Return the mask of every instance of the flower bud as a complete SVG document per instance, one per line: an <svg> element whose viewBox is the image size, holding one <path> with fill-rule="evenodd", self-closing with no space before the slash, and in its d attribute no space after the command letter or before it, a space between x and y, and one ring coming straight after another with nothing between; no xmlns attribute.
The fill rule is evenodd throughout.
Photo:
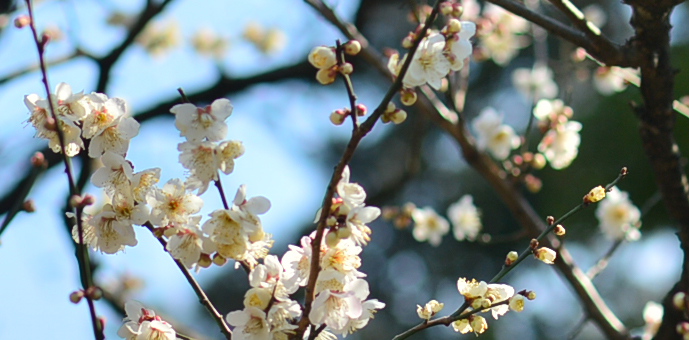
<svg viewBox="0 0 689 340"><path fill-rule="evenodd" d="M448 33L452 34L460 32L461 28L461 24L459 20L455 18L451 18L453 19L450 19L447 25L447 29Z"/></svg>
<svg viewBox="0 0 689 340"><path fill-rule="evenodd" d="M34 201L32 199L28 199L23 203L22 208L25 212L32 213L36 210Z"/></svg>
<svg viewBox="0 0 689 340"><path fill-rule="evenodd" d="M554 250L545 247L541 247L534 252L535 257L539 260L547 264L553 264L556 258L556 254Z"/></svg>
<svg viewBox="0 0 689 340"><path fill-rule="evenodd" d="M320 69L317 73L316 77L317 81L323 85L327 85L333 83L335 79L336 75L336 72L329 68L325 69Z"/></svg>
<svg viewBox="0 0 689 340"><path fill-rule="evenodd" d="M677 324L676 329L677 333L683 335L689 333L689 322L681 322Z"/></svg>
<svg viewBox="0 0 689 340"><path fill-rule="evenodd" d="M531 300L535 300L536 296L536 293L533 291L529 291L527 294L527 299Z"/></svg>
<svg viewBox="0 0 689 340"><path fill-rule="evenodd" d="M532 239L529 246L532 250L537 248L539 244L538 240L534 239Z"/></svg>
<svg viewBox="0 0 689 340"><path fill-rule="evenodd" d="M423 306L417 305L417 314L421 319L428 320L444 308L444 303L440 303L436 300L432 300Z"/></svg>
<svg viewBox="0 0 689 340"><path fill-rule="evenodd" d="M214 264L218 266L223 266L227 261L227 259L221 255L217 253L215 253L212 258L213 265Z"/></svg>
<svg viewBox="0 0 689 340"><path fill-rule="evenodd" d="M312 49L308 56L308 61L315 67L321 70L330 68L337 64L337 60L335 52L332 47L322 46L317 46Z"/></svg>
<svg viewBox="0 0 689 340"><path fill-rule="evenodd" d="M16 28L20 28L20 29L27 26L31 23L31 20L29 16L25 15L21 15L14 19L14 25Z"/></svg>
<svg viewBox="0 0 689 340"><path fill-rule="evenodd" d="M57 131L57 125L55 119L52 117L47 117L44 122L44 128L45 128L50 131L54 131L53 132Z"/></svg>
<svg viewBox="0 0 689 340"><path fill-rule="evenodd" d="M95 198L93 195L89 194L85 194L83 197L81 204L81 207L83 207L91 205L95 203Z"/></svg>
<svg viewBox="0 0 689 340"><path fill-rule="evenodd" d="M344 52L349 55L353 56L358 54L361 50L361 44L356 40L350 40L344 44Z"/></svg>
<svg viewBox="0 0 689 340"><path fill-rule="evenodd" d="M206 268L210 267L213 262L208 254L201 254L201 255L197 264L199 267Z"/></svg>
<svg viewBox="0 0 689 340"><path fill-rule="evenodd" d="M564 227L562 225L558 224L559 225L556 225L553 231L555 234L556 235L561 237L565 235L566 231Z"/></svg>
<svg viewBox="0 0 689 340"><path fill-rule="evenodd" d="M517 312L519 312L523 311L524 307L524 296L520 295L521 294L517 294L510 298L509 304L510 310Z"/></svg>
<svg viewBox="0 0 689 340"><path fill-rule="evenodd" d="M87 296L92 300L98 300L103 297L103 293L102 289L96 286L90 286L86 291L86 296Z"/></svg>
<svg viewBox="0 0 689 340"><path fill-rule="evenodd" d="M77 195L72 195L70 198L69 203L71 207L75 208L79 207L82 203L83 199L81 196Z"/></svg>
<svg viewBox="0 0 689 340"><path fill-rule="evenodd" d="M330 120L334 125L338 126L343 124L345 120L346 116L344 111L340 109L336 110L334 110L330 115Z"/></svg>
<svg viewBox="0 0 689 340"><path fill-rule="evenodd" d="M452 3L448 1L445 1L440 4L440 12L444 15L448 16L452 14L453 10L453 8Z"/></svg>
<svg viewBox="0 0 689 340"><path fill-rule="evenodd" d="M405 121L407 117L407 113L403 110L398 109L393 112L390 116L390 121L392 121L395 125L400 124Z"/></svg>
<svg viewBox="0 0 689 340"><path fill-rule="evenodd" d="M505 265L508 266L515 262L518 259L519 255L516 251L510 251L507 255L505 262Z"/></svg>
<svg viewBox="0 0 689 340"><path fill-rule="evenodd" d="M481 307L484 308L490 308L490 307L492 304L490 300L488 299L482 299L481 302Z"/></svg>
<svg viewBox="0 0 689 340"><path fill-rule="evenodd" d="M673 305L677 310L682 311L686 309L686 293L682 292L677 292L673 297Z"/></svg>
<svg viewBox="0 0 689 340"><path fill-rule="evenodd" d="M392 113L396 108L395 104L393 102L389 102L387 105L386 110L385 109L384 113Z"/></svg>
<svg viewBox="0 0 689 340"><path fill-rule="evenodd" d="M339 69L341 73L345 75L351 75L349 74L353 73L353 67L351 63L345 63L341 65Z"/></svg>
<svg viewBox="0 0 689 340"><path fill-rule="evenodd" d="M70 301L75 304L78 304L84 296L84 294L83 290L77 290L79 291L72 292L69 296Z"/></svg>
<svg viewBox="0 0 689 340"><path fill-rule="evenodd" d="M481 309L482 307L482 298L480 298L473 300L471 303L471 307L474 309Z"/></svg>
<svg viewBox="0 0 689 340"><path fill-rule="evenodd" d="M406 106L410 106L414 104L417 100L417 95L415 90L413 89L402 89L400 93L400 100L402 104Z"/></svg>
<svg viewBox="0 0 689 340"><path fill-rule="evenodd" d="M602 187L602 186L598 186L594 188L583 198L583 203L586 205L598 202L604 198L605 198L606 194L605 188Z"/></svg>
<svg viewBox="0 0 689 340"><path fill-rule="evenodd" d="M43 167L47 165L46 163L44 154L40 152L36 152L31 158L30 163L31 161L32 166L37 167Z"/></svg>
<svg viewBox="0 0 689 340"><path fill-rule="evenodd" d="M453 5L453 9L452 16L456 18L460 18L463 13L463 8L460 3L456 3L454 4Z"/></svg>
<svg viewBox="0 0 689 340"><path fill-rule="evenodd" d="M533 159L531 165L535 170L540 170L544 168L546 164L546 159L544 155L539 153L538 153L533 156Z"/></svg>
<svg viewBox="0 0 689 340"><path fill-rule="evenodd" d="M411 48L413 45L414 36L410 33L409 35L404 38L402 42L402 46L407 49Z"/></svg>
<svg viewBox="0 0 689 340"><path fill-rule="evenodd" d="M365 116L367 112L367 107L363 104L357 104L356 107L357 116Z"/></svg>
<svg viewBox="0 0 689 340"><path fill-rule="evenodd" d="M555 218L552 216L547 216L546 219L546 221L549 226L554 224Z"/></svg>
<svg viewBox="0 0 689 340"><path fill-rule="evenodd" d="M336 232L328 232L328 234L326 236L326 245L331 248L332 248L336 247L340 240Z"/></svg>

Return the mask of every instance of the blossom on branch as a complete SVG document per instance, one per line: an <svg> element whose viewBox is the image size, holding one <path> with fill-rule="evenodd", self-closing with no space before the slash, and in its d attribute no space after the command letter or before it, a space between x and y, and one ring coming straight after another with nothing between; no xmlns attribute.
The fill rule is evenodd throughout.
<svg viewBox="0 0 689 340"><path fill-rule="evenodd" d="M632 203L627 192L621 191L615 186L606 194L606 199L600 202L596 210L595 214L599 221L599 227L604 234L610 239L615 240L627 239L629 241L637 240L640 236L638 229L641 224L640 220L641 214L640 210Z"/></svg>
<svg viewBox="0 0 689 340"><path fill-rule="evenodd" d="M472 126L477 134L477 138L476 142L479 150L488 150L495 159L502 160L507 158L512 150L520 146L521 142L513 128L508 125L502 124L502 116L497 113L493 108L489 107L483 109L477 118L472 122Z"/></svg>
<svg viewBox="0 0 689 340"><path fill-rule="evenodd" d="M447 214L448 218L453 226L453 234L458 241L464 240L465 238L471 241L475 240L482 227L479 211L473 203L473 197L470 195L464 195L459 200L448 207Z"/></svg>
<svg viewBox="0 0 689 340"><path fill-rule="evenodd" d="M126 312L125 322L118 331L117 335L127 340L176 340L176 333L170 324L163 320L152 310L144 308L142 304L133 300L126 302L124 308Z"/></svg>
<svg viewBox="0 0 689 340"><path fill-rule="evenodd" d="M420 242L428 241L432 246L436 246L440 245L442 238L449 230L449 224L447 220L441 216L438 215L432 207L427 206L422 209L417 208L412 211L412 218L414 222L413 235L416 240Z"/></svg>
<svg viewBox="0 0 689 340"><path fill-rule="evenodd" d="M227 135L227 126L225 121L232 113L233 107L228 99L221 98L202 108L189 103L180 104L173 106L169 111L175 115L175 125L180 132L180 136L186 137L189 142L199 143L205 138L209 141L213 142L222 140Z"/></svg>

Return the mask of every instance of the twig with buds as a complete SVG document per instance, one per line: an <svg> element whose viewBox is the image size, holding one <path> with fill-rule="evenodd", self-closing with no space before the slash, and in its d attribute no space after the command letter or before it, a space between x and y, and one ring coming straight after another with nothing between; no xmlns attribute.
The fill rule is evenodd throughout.
<svg viewBox="0 0 689 340"><path fill-rule="evenodd" d="M46 91L51 115L56 124L56 129L55 129L62 152L62 156L68 181L70 193L70 198L79 197L80 193L76 185L72 171L70 158L66 155L65 140L63 135L54 105L47 76L47 70L44 55L45 47L48 42L47 37L39 38L35 25L31 0L26 0L29 19L28 25L30 28L38 51L39 61L42 77L42 81ZM76 221L77 231L79 244L77 246L76 255L79 266L83 290L88 291L93 285L90 269L88 250L84 242L84 233L82 221L82 217L83 205L79 204L72 208ZM104 340L103 326L96 313L93 298L89 295L85 295L89 309L94 335L97 340Z"/></svg>

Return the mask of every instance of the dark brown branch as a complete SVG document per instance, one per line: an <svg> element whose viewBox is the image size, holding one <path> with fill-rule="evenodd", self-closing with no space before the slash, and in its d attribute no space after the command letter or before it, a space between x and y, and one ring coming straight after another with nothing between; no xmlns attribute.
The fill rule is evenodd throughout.
<svg viewBox="0 0 689 340"><path fill-rule="evenodd" d="M525 19L542 27L551 33L563 39L583 48L594 57L607 65L616 65L622 67L633 67L637 66L635 60L621 51L621 47L601 37L594 40L590 39L584 32L573 29L549 17L544 16L529 9L521 3L511 0L487 0Z"/></svg>
<svg viewBox="0 0 689 340"><path fill-rule="evenodd" d="M115 48L107 55L97 59L96 61L99 67L99 76L95 92L104 93L108 84L110 72L115 63L117 62L126 49L130 47L136 38L144 29L149 22L157 15L162 12L169 3L171 3L171 0L164 0L162 3L158 4L152 1L147 1L146 6L139 16L138 20L133 25L129 30L126 38Z"/></svg>
<svg viewBox="0 0 689 340"><path fill-rule="evenodd" d="M217 310L198 283L194 278L186 267L177 259L173 258L174 261L187 280L199 299L199 301L207 310L225 336L228 340L232 339L232 332L221 314ZM166 247L167 243L162 237L157 237L153 226L150 222L146 222L144 225L156 238L162 246L167 253Z"/></svg>

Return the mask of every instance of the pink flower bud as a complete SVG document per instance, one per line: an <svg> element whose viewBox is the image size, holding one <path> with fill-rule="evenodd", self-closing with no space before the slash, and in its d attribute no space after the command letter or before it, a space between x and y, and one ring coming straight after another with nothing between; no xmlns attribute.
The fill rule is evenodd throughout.
<svg viewBox="0 0 689 340"><path fill-rule="evenodd" d="M40 152L36 152L31 158L31 162L32 166L37 167L43 167L47 165L45 161L45 157L44 154Z"/></svg>
<svg viewBox="0 0 689 340"><path fill-rule="evenodd" d="M358 54L361 50L361 45L358 41L354 40L350 40L344 44L344 52L349 55L353 56Z"/></svg>
<svg viewBox="0 0 689 340"><path fill-rule="evenodd" d="M31 23L30 17L26 15L21 15L14 19L14 24L16 28L20 28L20 29L27 26Z"/></svg>

